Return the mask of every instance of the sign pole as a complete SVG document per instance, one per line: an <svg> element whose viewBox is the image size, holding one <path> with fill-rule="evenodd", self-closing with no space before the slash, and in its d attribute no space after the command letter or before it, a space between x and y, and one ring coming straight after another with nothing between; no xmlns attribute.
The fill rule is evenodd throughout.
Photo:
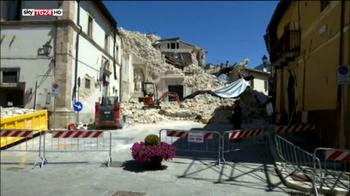
<svg viewBox="0 0 350 196"><path fill-rule="evenodd" d="M53 128L56 129L56 105L55 107L56 103L56 96L58 96L59 92L59 85L57 83L53 83L52 88L52 94L54 98L53 109Z"/></svg>
<svg viewBox="0 0 350 196"><path fill-rule="evenodd" d="M53 128L56 129L56 106L55 108L56 102L56 96L54 96L53 111L54 112L53 117Z"/></svg>

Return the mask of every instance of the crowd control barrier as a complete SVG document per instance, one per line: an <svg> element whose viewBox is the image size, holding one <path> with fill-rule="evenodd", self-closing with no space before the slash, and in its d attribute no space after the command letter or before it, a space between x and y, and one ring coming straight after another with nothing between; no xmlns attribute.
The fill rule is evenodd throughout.
<svg viewBox="0 0 350 196"><path fill-rule="evenodd" d="M315 185L314 187L316 195L323 194L342 194L346 195L346 194L350 193L350 150L327 148L320 147L315 149L313 156L314 156L314 181Z"/></svg>
<svg viewBox="0 0 350 196"><path fill-rule="evenodd" d="M38 165L41 167L43 165L44 161L44 160L41 149L43 140L43 136L46 132L36 130L20 129L1 129L0 133L1 137L12 138L10 137L20 138L16 141L18 141L22 140L20 144L14 146L15 142L14 144L12 140L10 140L10 144L8 144L4 143L4 146L1 151L2 159L1 163L6 163L6 159L7 154L12 153L10 154L14 155L14 152L20 152L31 153L35 157L34 167ZM11 156L12 160L11 161L11 163L19 161L12 158L17 158L17 156ZM39 141L31 139L35 136L33 135L38 135Z"/></svg>
<svg viewBox="0 0 350 196"><path fill-rule="evenodd" d="M221 164L221 133L214 131L208 131L204 129L179 130L174 129L161 129L159 132L159 136L161 141L173 144L176 150L176 156L192 157L197 158L214 158L217 160L217 164Z"/></svg>
<svg viewBox="0 0 350 196"><path fill-rule="evenodd" d="M43 138L43 152L44 164L48 163L47 154L52 153L63 153L69 156L69 155L75 158L79 158L79 154L76 154L76 152L108 152L108 157L106 162L107 168L112 161L111 151L112 147L112 134L110 131L90 130L77 130L73 131L69 130L50 130ZM63 155L59 158L66 160Z"/></svg>

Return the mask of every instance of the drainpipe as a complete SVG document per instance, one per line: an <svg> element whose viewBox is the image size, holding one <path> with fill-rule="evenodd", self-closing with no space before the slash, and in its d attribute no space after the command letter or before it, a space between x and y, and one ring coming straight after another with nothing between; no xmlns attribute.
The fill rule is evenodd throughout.
<svg viewBox="0 0 350 196"><path fill-rule="evenodd" d="M121 63L120 62L119 78L119 100L121 103L122 97L122 91L121 93L122 87L122 70L123 66L122 68L123 64L122 59L120 59ZM121 52L122 47L121 36L120 39L120 45L118 47L118 54L120 50ZM116 36L118 35L119 37L119 32L117 28L117 25L116 28ZM121 58L123 58L122 55ZM119 59L119 56L118 57Z"/></svg>
<svg viewBox="0 0 350 196"><path fill-rule="evenodd" d="M346 140L345 137L345 121L344 117L345 109L345 91L346 85L337 85L337 103L338 119L338 131L339 129L338 135L338 139L337 144L340 148L344 148ZM340 40L339 47L339 65L343 65L343 42L344 18L344 14L345 2L346 1L342 0L341 3L340 25L340 35L339 42Z"/></svg>
<svg viewBox="0 0 350 196"><path fill-rule="evenodd" d="M76 101L78 95L77 94L77 87L78 69L79 47L79 38L81 31L82 27L80 25L80 0L77 0L78 5L77 6L77 24L79 29L76 36L76 40L75 53L76 51L75 58L75 67L74 80L74 84L73 91L72 100Z"/></svg>
<svg viewBox="0 0 350 196"><path fill-rule="evenodd" d="M117 80L116 67L115 55L116 39L116 28L117 27L113 26L113 65L114 75L114 79ZM114 96L114 91L113 94Z"/></svg>

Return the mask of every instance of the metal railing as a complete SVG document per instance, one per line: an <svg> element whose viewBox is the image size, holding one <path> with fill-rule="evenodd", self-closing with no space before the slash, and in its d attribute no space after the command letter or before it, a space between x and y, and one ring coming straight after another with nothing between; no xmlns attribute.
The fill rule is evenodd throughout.
<svg viewBox="0 0 350 196"><path fill-rule="evenodd" d="M34 167L38 165L41 167L44 163L44 158L43 156L41 146L42 148L43 136L45 135L45 131L42 131L38 132L38 130L18 129L1 129L1 137L6 137L5 141L7 141L8 136L9 137L15 137L24 139L18 142L22 142L18 144L13 146L9 145L5 145L5 147L1 150L1 154L6 156L7 153L19 152L23 152L36 154L38 154L33 156L37 156L36 160L34 163ZM39 141L33 139L36 134L39 140ZM2 158L1 163L7 163Z"/></svg>
<svg viewBox="0 0 350 196"><path fill-rule="evenodd" d="M48 134L44 135L43 140L42 154L44 159L44 164L48 163L47 153L63 153L88 152L108 152L108 158L106 162L107 168L112 161L111 148L112 150L112 133L109 131L87 130L78 130L74 131L66 130L49 130ZM75 155L75 158L78 158L77 155ZM72 156L75 154L71 154Z"/></svg>
<svg viewBox="0 0 350 196"><path fill-rule="evenodd" d="M233 153L239 151L244 148L251 146L255 147L259 145L263 145L265 144L264 131L262 128L255 128L257 129L243 130L239 130L225 131L222 136L222 160L225 161L225 154L229 153Z"/></svg>
<svg viewBox="0 0 350 196"><path fill-rule="evenodd" d="M213 158L217 160L217 164L221 164L221 133L214 131L208 131L204 129L181 130L175 129L161 129L159 132L159 136L161 141L173 144L175 148L176 152L176 156L181 157L189 157L197 159L205 158L206 159L211 159Z"/></svg>
<svg viewBox="0 0 350 196"><path fill-rule="evenodd" d="M338 192L344 194L350 193L350 150L337 149L331 148L325 148L321 147L315 149L313 154L314 160L314 171L315 192L317 196L320 193L325 193L330 194Z"/></svg>
<svg viewBox="0 0 350 196"><path fill-rule="evenodd" d="M310 153L295 145L291 142L285 139L278 135L276 135L275 138L275 146L277 154L282 161L282 165L284 172L285 170L288 174L288 175L293 173L296 172L303 172L308 179L312 182L313 171L314 161L314 157L312 153Z"/></svg>

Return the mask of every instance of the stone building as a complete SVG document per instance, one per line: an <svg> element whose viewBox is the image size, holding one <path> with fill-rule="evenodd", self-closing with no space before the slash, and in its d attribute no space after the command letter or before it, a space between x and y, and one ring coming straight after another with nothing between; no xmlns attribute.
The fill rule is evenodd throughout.
<svg viewBox="0 0 350 196"><path fill-rule="evenodd" d="M4 106L11 105L39 109L46 108L50 111L56 110L55 127L65 127L68 123L77 121L77 115L72 108L72 104L78 100L83 104L83 108L79 115L79 121L88 122L93 120L94 110L94 103L106 95L120 96L120 92L121 42L117 30L117 23L101 1L1 1L1 69L0 104ZM22 9L62 9L62 16L22 16ZM54 98L52 91L52 86L55 82L59 86L58 95Z"/></svg>
<svg viewBox="0 0 350 196"><path fill-rule="evenodd" d="M349 31L350 11L350 1L330 1L326 0L316 1L294 1L282 0L277 6L267 28L265 37L266 45L270 55L274 85L273 91L276 116L276 123L299 122L310 122L315 123L318 127L318 133L313 135L315 140L317 140L324 146L332 146L350 148L350 103L350 84L340 84L337 72L339 65L350 65L350 47L349 43L350 35Z"/></svg>
<svg viewBox="0 0 350 196"><path fill-rule="evenodd" d="M167 63L172 64L177 67L183 69L187 66L194 63L194 61L197 61L200 67L204 67L205 65L205 53L204 49L201 48L192 44L182 41L179 37L175 37L173 38L163 39L156 41L153 45L153 46L161 51L165 58Z"/></svg>

